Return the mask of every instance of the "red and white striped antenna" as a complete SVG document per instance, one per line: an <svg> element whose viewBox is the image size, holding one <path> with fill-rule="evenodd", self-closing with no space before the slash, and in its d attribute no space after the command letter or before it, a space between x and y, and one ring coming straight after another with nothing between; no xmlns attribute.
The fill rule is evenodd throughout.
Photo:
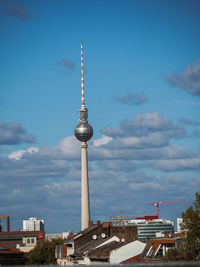
<svg viewBox="0 0 200 267"><path fill-rule="evenodd" d="M81 40L81 86L82 94L81 105L81 109L84 110L85 110L85 106L84 95L84 85L83 70L83 43Z"/></svg>

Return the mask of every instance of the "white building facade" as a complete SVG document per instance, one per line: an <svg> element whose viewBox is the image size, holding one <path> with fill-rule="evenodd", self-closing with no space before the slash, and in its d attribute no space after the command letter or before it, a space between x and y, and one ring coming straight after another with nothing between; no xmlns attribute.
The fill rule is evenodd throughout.
<svg viewBox="0 0 200 267"><path fill-rule="evenodd" d="M23 220L23 231L44 231L44 220L39 220L35 217L31 217L33 218L29 218L29 220Z"/></svg>
<svg viewBox="0 0 200 267"><path fill-rule="evenodd" d="M182 232L181 227L181 226L183 219L181 218L177 218L177 232Z"/></svg>

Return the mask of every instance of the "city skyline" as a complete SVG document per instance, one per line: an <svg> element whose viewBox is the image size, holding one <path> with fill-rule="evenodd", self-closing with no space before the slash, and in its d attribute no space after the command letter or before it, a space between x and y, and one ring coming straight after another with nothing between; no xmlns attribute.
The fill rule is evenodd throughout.
<svg viewBox="0 0 200 267"><path fill-rule="evenodd" d="M155 0L99 1L45 1L33 0L9 1L5 0L0 2L1 37L0 50L1 57L0 126L0 191L0 215L11 214L11 229L20 229L23 220L32 216L44 219L46 232L64 232L69 230L80 231L81 168L80 163L80 144L74 136L74 129L78 122L78 111L81 101L80 41L84 43L84 63L85 103L89 111L89 123L93 126L94 136L88 143L88 148L91 220L109 221L109 216L123 214L156 214L156 208L149 205L150 202L183 200L185 202L160 206L160 218L165 218L175 221L187 207L191 205L200 186L199 170L200 166L200 123L199 114L200 100L200 58L199 53L200 39L198 31L200 23L199 13L200 9L200 1L192 0L159 1Z"/></svg>

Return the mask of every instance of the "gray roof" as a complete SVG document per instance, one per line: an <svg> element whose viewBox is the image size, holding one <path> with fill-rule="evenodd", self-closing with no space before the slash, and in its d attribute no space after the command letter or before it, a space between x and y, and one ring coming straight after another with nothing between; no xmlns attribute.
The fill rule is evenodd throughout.
<svg viewBox="0 0 200 267"><path fill-rule="evenodd" d="M92 239L91 241L77 249L76 250L73 255L70 255L75 257L78 256L83 256L87 252L94 249L98 246L105 242L106 241L110 239L110 237L104 239L102 238L100 238L96 240Z"/></svg>
<svg viewBox="0 0 200 267"><path fill-rule="evenodd" d="M111 242L106 244L100 247L89 251L88 253L88 257L91 259L100 259L100 258L102 259L109 258L110 252L111 251L118 248L123 246L127 244L127 242L121 242L113 241Z"/></svg>

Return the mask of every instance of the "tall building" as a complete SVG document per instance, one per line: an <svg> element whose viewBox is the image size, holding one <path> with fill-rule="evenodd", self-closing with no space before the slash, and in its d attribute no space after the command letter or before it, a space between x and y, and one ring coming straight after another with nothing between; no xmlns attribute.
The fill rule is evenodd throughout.
<svg viewBox="0 0 200 267"><path fill-rule="evenodd" d="M93 134L93 130L92 128L88 123L88 110L85 106L84 93L84 89L83 68L83 50L82 41L81 43L81 82L82 96L81 109L79 110L80 114L79 124L76 126L75 131L75 135L78 140L81 141L81 230L83 230L89 227L90 215L90 210L89 193L88 172L88 168L87 147L87 141L92 138Z"/></svg>
<svg viewBox="0 0 200 267"><path fill-rule="evenodd" d="M44 220L38 220L37 218L33 217L31 218L28 219L30 220L23 220L23 231L44 231Z"/></svg>

